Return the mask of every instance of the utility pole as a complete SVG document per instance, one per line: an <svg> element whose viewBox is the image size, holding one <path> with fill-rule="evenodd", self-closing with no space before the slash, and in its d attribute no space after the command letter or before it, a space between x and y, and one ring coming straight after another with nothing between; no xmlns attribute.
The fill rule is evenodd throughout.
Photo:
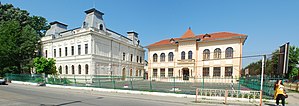
<svg viewBox="0 0 299 106"><path fill-rule="evenodd" d="M261 82L260 86L261 84L260 90L262 90L263 86L263 79L265 67L266 55L263 55L262 64L261 78Z"/></svg>
<svg viewBox="0 0 299 106"><path fill-rule="evenodd" d="M263 55L262 61L262 65L261 78L261 82L260 86L261 84L260 89L260 106L262 106L262 100L263 86L263 80L265 67L266 55Z"/></svg>

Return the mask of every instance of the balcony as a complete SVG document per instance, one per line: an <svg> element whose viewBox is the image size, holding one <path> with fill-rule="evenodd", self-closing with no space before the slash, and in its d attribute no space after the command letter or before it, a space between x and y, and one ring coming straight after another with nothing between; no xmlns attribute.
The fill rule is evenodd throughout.
<svg viewBox="0 0 299 106"><path fill-rule="evenodd" d="M186 59L182 60L177 60L179 64L191 64L195 63L195 59Z"/></svg>

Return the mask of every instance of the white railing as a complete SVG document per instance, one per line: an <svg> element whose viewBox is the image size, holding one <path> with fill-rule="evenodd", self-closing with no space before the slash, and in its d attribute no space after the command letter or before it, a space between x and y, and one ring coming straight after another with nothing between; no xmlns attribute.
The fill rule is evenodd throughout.
<svg viewBox="0 0 299 106"><path fill-rule="evenodd" d="M238 101L241 102L259 103L261 104L262 103L261 98L262 100L261 91L257 91L241 90L232 90L214 89L201 89L197 88L196 90L196 94L195 101L198 102L208 100L215 100L225 103L223 104L227 104L229 100L230 101L233 101L234 103Z"/></svg>

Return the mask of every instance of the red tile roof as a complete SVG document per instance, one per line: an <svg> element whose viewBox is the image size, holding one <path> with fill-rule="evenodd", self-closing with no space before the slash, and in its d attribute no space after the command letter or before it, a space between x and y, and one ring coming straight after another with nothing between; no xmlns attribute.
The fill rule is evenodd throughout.
<svg viewBox="0 0 299 106"><path fill-rule="evenodd" d="M246 35L242 34L233 33L229 32L219 32L208 34L202 34L195 36L193 32L192 32L190 28L185 32L184 36L183 34L180 38L173 38L175 41L180 40L182 40L190 38L200 38L202 42L203 41L211 41L221 39L228 39L236 37L247 37ZM171 44L175 44L175 42L171 42L170 40L172 39L164 39L166 40L162 40L149 45L146 47L158 46ZM206 37L203 36L207 35L206 36Z"/></svg>
<svg viewBox="0 0 299 106"><path fill-rule="evenodd" d="M224 39L236 37L242 37L242 36L246 37L246 35L242 34L233 33L229 32L215 32L217 33L205 34L201 34L195 37L202 39L201 40L201 41L214 40L220 39ZM205 35L206 35L208 36L204 38Z"/></svg>
<svg viewBox="0 0 299 106"><path fill-rule="evenodd" d="M189 29L180 37L183 38L188 38L195 37L195 35L192 31L191 28L187 28Z"/></svg>

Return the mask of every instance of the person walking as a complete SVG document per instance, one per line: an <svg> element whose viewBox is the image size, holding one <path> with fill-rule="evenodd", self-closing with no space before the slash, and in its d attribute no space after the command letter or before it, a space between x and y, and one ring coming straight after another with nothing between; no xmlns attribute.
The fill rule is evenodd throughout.
<svg viewBox="0 0 299 106"><path fill-rule="evenodd" d="M276 101L276 105L279 105L279 100L282 100L281 104L282 102L282 106L285 106L285 99L286 93L284 91L284 87L281 80L277 80L275 86L274 87L275 93L274 94L274 98Z"/></svg>

